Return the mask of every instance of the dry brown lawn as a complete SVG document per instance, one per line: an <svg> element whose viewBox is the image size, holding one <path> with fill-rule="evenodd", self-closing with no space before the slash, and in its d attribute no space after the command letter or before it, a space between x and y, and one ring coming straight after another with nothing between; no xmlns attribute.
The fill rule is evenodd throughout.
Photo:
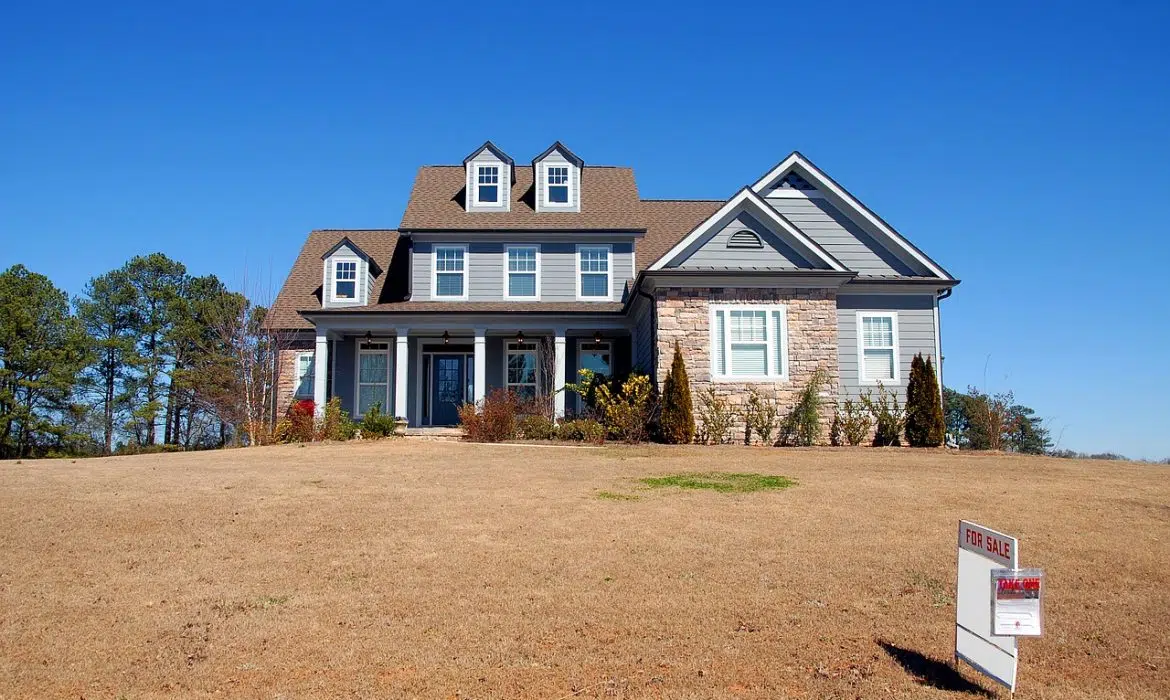
<svg viewBox="0 0 1170 700"><path fill-rule="evenodd" d="M969 670L951 673L956 522L966 517L1020 537L1022 563L1048 571L1047 637L1023 640L1019 698L1170 697L1170 469L1146 465L909 451L632 447L593 449L386 441L91 460L0 463L0 697L94 698L199 697L653 697L696 698L959 697L1000 692ZM697 470L749 471L793 477L799 484L787 490L738 494L641 488L635 478ZM635 501L597 496L601 492L639 496Z"/></svg>

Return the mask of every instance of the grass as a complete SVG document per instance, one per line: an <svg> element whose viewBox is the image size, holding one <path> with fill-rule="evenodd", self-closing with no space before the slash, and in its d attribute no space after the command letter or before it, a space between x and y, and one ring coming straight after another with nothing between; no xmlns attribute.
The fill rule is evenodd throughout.
<svg viewBox="0 0 1170 700"><path fill-rule="evenodd" d="M712 490L723 493L745 493L764 490L782 490L794 485L794 481L782 476L742 473L707 472L709 473L683 473L661 477L647 477L639 479L641 483L653 488L674 487L684 489L701 489Z"/></svg>
<svg viewBox="0 0 1170 700"><path fill-rule="evenodd" d="M1170 473L1165 466L910 450L620 446L575 451L400 440L0 464L0 697L127 697L796 698L958 698L998 690L970 670L952 675L957 520L965 518L1020 537L1022 564L1046 569L1045 637L1022 640L1019 698L1167 698L1170 687ZM731 497L639 482L722 470L759 475L747 484L799 482L796 489Z"/></svg>

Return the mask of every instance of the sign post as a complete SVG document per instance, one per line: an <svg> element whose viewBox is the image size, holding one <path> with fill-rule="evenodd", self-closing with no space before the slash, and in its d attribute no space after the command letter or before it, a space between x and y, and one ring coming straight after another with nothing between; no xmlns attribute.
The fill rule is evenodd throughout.
<svg viewBox="0 0 1170 700"><path fill-rule="evenodd" d="M960 521L958 540L955 655L956 661L961 660L1015 692L1018 655L1016 637L994 633L992 570L1019 569L1018 539L967 521Z"/></svg>

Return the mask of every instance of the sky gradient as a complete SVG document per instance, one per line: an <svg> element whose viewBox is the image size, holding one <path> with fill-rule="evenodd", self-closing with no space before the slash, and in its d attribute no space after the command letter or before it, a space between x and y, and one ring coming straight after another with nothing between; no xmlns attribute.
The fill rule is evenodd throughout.
<svg viewBox="0 0 1170 700"><path fill-rule="evenodd" d="M941 308L946 382L956 388L1009 389L1048 419L1061 448L1170 458L1170 314L1167 310L1170 167L1170 8L1163 3L937 6L892 3L778 6L770 12L624 4L495 8L489 18L475 4L203 3L179 9L167 2L23 4L7 8L0 42L0 268L21 262L76 295L90 278L155 250L256 293L275 293L310 229L396 227L419 165L457 162L488 137L522 163L559 138L589 163L634 166L643 197L725 198L798 149L963 282Z"/></svg>

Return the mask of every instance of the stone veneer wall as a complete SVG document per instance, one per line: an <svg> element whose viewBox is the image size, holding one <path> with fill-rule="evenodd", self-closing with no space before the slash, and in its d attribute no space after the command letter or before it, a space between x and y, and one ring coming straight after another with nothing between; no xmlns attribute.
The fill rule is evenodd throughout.
<svg viewBox="0 0 1170 700"><path fill-rule="evenodd" d="M277 418L284 416L292 402L297 378L296 358L299 353L313 350L314 343L312 338L296 338L287 342L288 347L280 350L276 377L275 412Z"/></svg>
<svg viewBox="0 0 1170 700"><path fill-rule="evenodd" d="M661 389L672 362L675 342L679 343L687 369L693 401L700 407L700 395L713 385L717 394L725 397L737 412L741 411L751 388L778 399L781 418L789 413L798 395L819 366L827 371L827 381L822 390L822 442L827 443L839 385L836 292L831 289L750 289L697 288L656 289L657 337L657 378ZM739 303L757 304L782 303L786 305L788 327L789 381L777 383L711 381L710 362L710 304ZM742 416L737 416L734 423L733 442L743 442L745 428ZM702 422L696 410L697 427Z"/></svg>

